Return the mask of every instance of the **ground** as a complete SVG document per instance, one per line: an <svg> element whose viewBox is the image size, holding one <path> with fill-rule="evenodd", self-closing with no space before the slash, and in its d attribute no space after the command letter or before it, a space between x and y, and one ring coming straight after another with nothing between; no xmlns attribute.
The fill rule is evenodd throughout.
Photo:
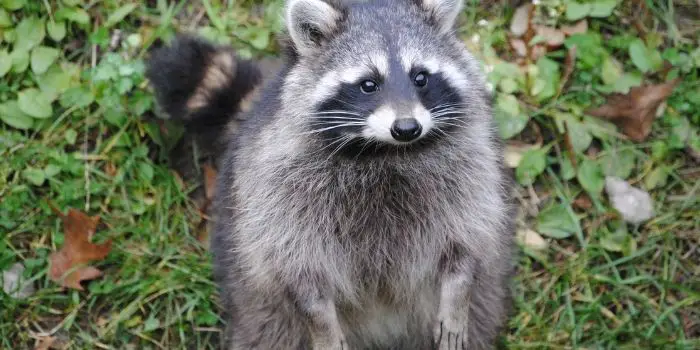
<svg viewBox="0 0 700 350"><path fill-rule="evenodd" d="M213 284L201 198L195 196L210 176L186 176L173 167L173 150L181 130L158 114L143 68L150 47L170 40L176 31L194 31L209 39L234 46L243 57L272 57L279 51L273 35L281 29L281 0L241 1L21 0L0 0L0 267L7 292L15 270L34 287L23 295L0 293L0 348L92 348L137 349L216 348L221 326L216 288ZM510 348L700 349L700 134L700 4L694 0L677 1L555 0L532 1L534 7L515 11L527 1L468 1L459 23L459 34L482 62L493 90L500 133L509 145L506 157L519 182L519 242L518 271L514 284L515 306L502 342ZM625 207L616 207L604 187L607 176L615 176L651 195L654 216L639 223L625 222ZM92 235L62 226L72 218L86 224L81 212L98 217L92 243L82 242L81 249L104 249L89 260L67 242ZM50 262L57 256L91 264L81 270L82 282L54 279ZM192 172L207 174L207 167Z"/></svg>

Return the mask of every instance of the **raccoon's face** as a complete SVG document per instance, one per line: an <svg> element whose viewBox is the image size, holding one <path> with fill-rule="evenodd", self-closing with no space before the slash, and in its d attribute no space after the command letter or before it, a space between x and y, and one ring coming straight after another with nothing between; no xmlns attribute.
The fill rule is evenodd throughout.
<svg viewBox="0 0 700 350"><path fill-rule="evenodd" d="M320 136L336 148L374 145L411 146L420 145L442 138L467 126L470 102L480 88L469 67L464 66L472 57L464 57L465 51L455 45L456 39L452 31L455 19L461 8L461 0L379 0L372 2L359 2L342 6L321 0L291 0L287 10L287 25L298 56L296 65L285 84L287 96L309 96L303 109L310 135Z"/></svg>

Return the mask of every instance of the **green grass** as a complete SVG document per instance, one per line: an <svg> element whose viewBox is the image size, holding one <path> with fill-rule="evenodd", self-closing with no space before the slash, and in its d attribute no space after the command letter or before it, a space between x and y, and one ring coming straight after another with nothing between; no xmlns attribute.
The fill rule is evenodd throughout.
<svg viewBox="0 0 700 350"><path fill-rule="evenodd" d="M158 120L153 98L143 74L147 49L158 40L170 40L176 31L197 31L207 38L232 45L244 56L255 57L277 54L273 34L281 29L281 1L189 1L64 0L60 1L0 0L0 271L20 261L37 292L21 300L0 292L0 349L33 348L36 339L52 334L60 345L73 349L135 349L216 348L220 329L216 289L211 280L210 257L201 237L202 218L191 195L201 184L199 180L181 179L170 165L168 155L177 139L178 128ZM512 8L507 1L467 1L459 32L490 72L502 136L512 142L541 145L527 153L516 170L522 212L518 225L538 231L549 243L544 251L522 246L515 286L515 309L504 339L509 348L700 349L700 165L692 155L700 150L700 12L695 1L619 1L610 16L588 18L588 30L537 61L523 62L527 75L516 68L516 58L507 43ZM64 211L71 207L102 217L96 240L113 239L114 246L106 260L93 264L105 272L103 277L84 283L85 291L64 290L48 278L48 256L62 246L64 237L60 219L50 210L49 201ZM614 125L586 115L583 111L605 102L605 93L644 83L659 83L676 76L682 77L645 142L633 142L622 137ZM616 175L650 192L655 203L656 217L638 226L622 223L601 187L604 175ZM535 19L549 26L574 22L571 0L541 0ZM567 86L559 92L567 49L574 42L579 50ZM570 204L579 196L590 200L590 209ZM641 56L629 47L636 38L642 38ZM563 124L571 134L571 152L566 145ZM670 67L659 66L659 57L669 62ZM572 154L578 167L571 167Z"/></svg>

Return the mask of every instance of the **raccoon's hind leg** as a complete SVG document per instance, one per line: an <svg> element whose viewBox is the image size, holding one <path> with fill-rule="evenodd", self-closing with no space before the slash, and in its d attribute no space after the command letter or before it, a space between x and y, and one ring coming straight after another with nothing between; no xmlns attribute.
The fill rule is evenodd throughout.
<svg viewBox="0 0 700 350"><path fill-rule="evenodd" d="M313 350L348 350L349 348L339 322L334 301L320 289L315 287L313 283L301 283L292 289L288 289L288 294L294 304L297 311L301 314L303 323L307 325Z"/></svg>
<svg viewBox="0 0 700 350"><path fill-rule="evenodd" d="M510 260L506 259L495 263L502 265L489 269L490 274L485 274L478 261L468 256L464 256L454 260L443 269L442 274L441 292L437 322L434 328L434 340L439 350L447 349L470 350L492 349L499 334L506 321L511 300L508 280L511 273Z"/></svg>
<svg viewBox="0 0 700 350"><path fill-rule="evenodd" d="M224 339L224 349L229 350L258 349L293 350L345 350L349 349L339 325L334 304L328 299L306 289L299 289L300 294L288 291L264 295L258 291L247 289L240 284L239 288L224 291L224 299L229 301Z"/></svg>
<svg viewBox="0 0 700 350"><path fill-rule="evenodd" d="M464 350L469 349L468 329L472 291L473 286L475 279L475 265L473 259L464 257L448 266L443 272L440 289L440 297L437 321L433 331L436 344L438 350Z"/></svg>

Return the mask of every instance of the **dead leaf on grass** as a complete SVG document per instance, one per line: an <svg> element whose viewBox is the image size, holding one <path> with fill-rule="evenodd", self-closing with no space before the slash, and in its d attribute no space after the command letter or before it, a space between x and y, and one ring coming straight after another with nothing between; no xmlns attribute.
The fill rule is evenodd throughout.
<svg viewBox="0 0 700 350"><path fill-rule="evenodd" d="M91 217L80 211L71 208L66 215L52 206L55 212L60 216L63 221L64 235L64 243L60 250L51 254L49 275L50 279L65 287L80 290L84 290L79 282L96 278L102 275L102 271L92 266L80 266L92 261L105 259L111 249L111 239L102 244L94 244L90 242L100 219L96 216Z"/></svg>
<svg viewBox="0 0 700 350"><path fill-rule="evenodd" d="M56 341L56 337L48 336L43 336L38 338L35 346L34 350L49 350Z"/></svg>
<svg viewBox="0 0 700 350"><path fill-rule="evenodd" d="M526 57L527 55L527 47L525 43L522 39L512 38L511 40L510 38L510 43L511 47L516 54L520 57Z"/></svg>
<svg viewBox="0 0 700 350"><path fill-rule="evenodd" d="M585 112L592 116L608 119L615 123L622 128L623 133L630 137L633 141L642 141L650 134L653 121L656 115L657 109L671 94L676 85L680 82L680 77L668 82L655 85L649 85L631 88L628 94L613 94L608 97L607 104L589 110Z"/></svg>
<svg viewBox="0 0 700 350"><path fill-rule="evenodd" d="M106 174L111 177L115 177L117 174L117 169L115 165L111 162L107 162L104 168Z"/></svg>
<svg viewBox="0 0 700 350"><path fill-rule="evenodd" d="M505 164L510 168L517 168L525 152L536 149L540 148L542 144L534 144L534 145L522 143L522 142L513 141L507 143L504 149L504 153L503 155Z"/></svg>
<svg viewBox="0 0 700 350"><path fill-rule="evenodd" d="M574 70L577 53L577 48L574 44L567 52L567 55L565 61L565 67L564 71L559 88L559 93L563 91L569 81L570 77Z"/></svg>
<svg viewBox="0 0 700 350"><path fill-rule="evenodd" d="M567 36L570 36L576 34L581 34L585 33L588 29L588 24L586 20L585 19L580 21L573 25L567 25L561 26L560 30Z"/></svg>
<svg viewBox="0 0 700 350"><path fill-rule="evenodd" d="M217 172L214 167L207 163L203 165L204 177L205 195L208 200L212 200L214 196L216 185Z"/></svg>
<svg viewBox="0 0 700 350"><path fill-rule="evenodd" d="M33 283L31 281L27 281L23 276L25 269L24 265L20 261L11 266L9 270L2 271L3 283L2 290L13 298L18 299L26 298L34 294L35 290Z"/></svg>
<svg viewBox="0 0 700 350"><path fill-rule="evenodd" d="M533 230L529 229L521 229L516 231L516 239L524 246L537 251L541 251L547 249L548 245L547 241L537 232Z"/></svg>
<svg viewBox="0 0 700 350"><path fill-rule="evenodd" d="M203 179L205 193L205 197L203 203L199 209L200 215L203 220L198 226L197 240L206 247L208 247L209 235L209 226L210 216L208 213L215 195L217 174L216 170L209 162L202 165L204 174Z"/></svg>
<svg viewBox="0 0 700 350"><path fill-rule="evenodd" d="M593 205L591 200L589 196L584 193L580 195L573 201L572 206L579 209L586 211L592 208Z"/></svg>
<svg viewBox="0 0 700 350"><path fill-rule="evenodd" d="M524 35L528 30L530 26L530 21L534 7L531 3L526 3L516 9L511 22L510 28L510 32L516 37L520 37Z"/></svg>
<svg viewBox="0 0 700 350"><path fill-rule="evenodd" d="M624 220L633 224L639 224L652 218L655 214L652 199L648 192L632 186L624 180L616 177L606 177L605 182L605 189L611 202L613 207L619 212Z"/></svg>
<svg viewBox="0 0 700 350"><path fill-rule="evenodd" d="M541 36L546 44L550 48L556 48L562 45L565 39L565 35L562 31L555 28L545 26L541 25L534 25L536 35Z"/></svg>
<svg viewBox="0 0 700 350"><path fill-rule="evenodd" d="M548 51L547 47L544 45L539 44L532 47L531 50L530 54L530 58L532 61L536 61L540 58L546 55Z"/></svg>

